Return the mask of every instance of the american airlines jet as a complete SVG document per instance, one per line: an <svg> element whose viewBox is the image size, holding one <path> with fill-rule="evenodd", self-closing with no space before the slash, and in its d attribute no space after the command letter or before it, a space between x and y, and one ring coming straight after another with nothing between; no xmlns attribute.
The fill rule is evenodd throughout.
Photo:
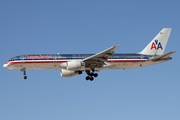
<svg viewBox="0 0 180 120"><path fill-rule="evenodd" d="M3 65L4 68L23 71L24 79L27 79L26 72L26 70L35 69L60 69L60 73L62 77L72 77L76 75L82 74L83 71L85 71L87 75L86 80L88 80L93 81L95 76L96 78L98 75L96 72L100 70L111 69L124 69L141 67L155 64L164 62L173 59L170 57L176 51L172 51L164 54L164 52L171 30L171 28L163 28L157 35L140 53L132 54L115 54L114 52L119 46L120 45L116 45L96 54L44 54L28 55L24 55L16 56L12 58L7 62Z"/></svg>

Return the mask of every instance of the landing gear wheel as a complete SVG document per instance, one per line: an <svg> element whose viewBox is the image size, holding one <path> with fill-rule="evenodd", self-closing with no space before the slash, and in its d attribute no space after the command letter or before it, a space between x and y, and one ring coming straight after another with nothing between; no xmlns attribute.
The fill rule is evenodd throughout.
<svg viewBox="0 0 180 120"><path fill-rule="evenodd" d="M24 76L24 79L27 79L27 76Z"/></svg>
<svg viewBox="0 0 180 120"><path fill-rule="evenodd" d="M94 75L93 71L91 74L90 72L90 76L94 76Z"/></svg>
<svg viewBox="0 0 180 120"><path fill-rule="evenodd" d="M96 73L94 73L94 77L97 77L99 75Z"/></svg>
<svg viewBox="0 0 180 120"><path fill-rule="evenodd" d="M89 80L91 78L88 76L87 75L86 80Z"/></svg>
<svg viewBox="0 0 180 120"><path fill-rule="evenodd" d="M90 77L90 81L93 81L95 79L92 77Z"/></svg>

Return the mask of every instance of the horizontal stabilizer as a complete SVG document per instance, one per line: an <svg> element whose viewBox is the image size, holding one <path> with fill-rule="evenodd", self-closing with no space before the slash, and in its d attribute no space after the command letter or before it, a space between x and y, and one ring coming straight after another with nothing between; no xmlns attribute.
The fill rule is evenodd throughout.
<svg viewBox="0 0 180 120"><path fill-rule="evenodd" d="M152 60L152 61L165 60L170 56L176 52L177 51L172 51L170 52L169 52L165 54L158 56L150 60Z"/></svg>

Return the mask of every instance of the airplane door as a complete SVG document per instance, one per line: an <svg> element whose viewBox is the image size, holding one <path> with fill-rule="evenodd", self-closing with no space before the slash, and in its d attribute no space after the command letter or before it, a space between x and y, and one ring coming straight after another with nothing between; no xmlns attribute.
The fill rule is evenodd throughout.
<svg viewBox="0 0 180 120"><path fill-rule="evenodd" d="M21 58L20 56L20 67L23 67L24 65L24 59L26 59L22 56Z"/></svg>

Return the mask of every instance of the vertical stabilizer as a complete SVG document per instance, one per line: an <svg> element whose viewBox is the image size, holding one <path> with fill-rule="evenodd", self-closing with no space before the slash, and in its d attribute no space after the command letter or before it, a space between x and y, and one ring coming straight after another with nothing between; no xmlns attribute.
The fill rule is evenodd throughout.
<svg viewBox="0 0 180 120"><path fill-rule="evenodd" d="M140 52L140 54L151 55L161 55L163 54L168 40L171 30L171 28L163 28L151 42Z"/></svg>

